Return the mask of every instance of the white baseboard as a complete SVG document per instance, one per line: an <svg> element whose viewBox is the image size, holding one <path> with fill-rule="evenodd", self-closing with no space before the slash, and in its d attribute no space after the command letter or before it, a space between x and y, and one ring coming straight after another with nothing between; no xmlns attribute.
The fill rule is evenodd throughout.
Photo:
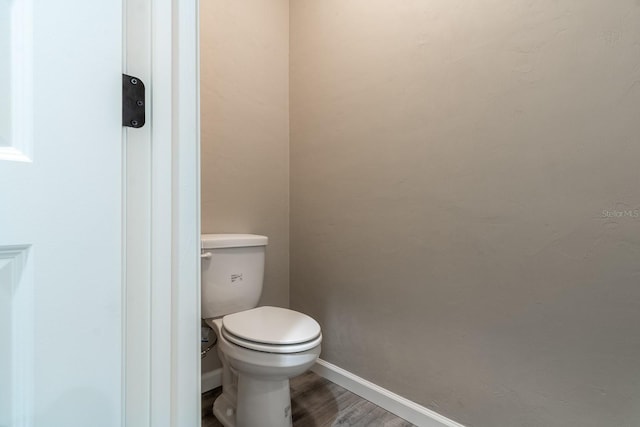
<svg viewBox="0 0 640 427"><path fill-rule="evenodd" d="M315 373L377 405L394 414L420 427L465 427L460 424L445 417L431 410L381 387L351 373L339 367L319 358L317 362L311 369Z"/></svg>
<svg viewBox="0 0 640 427"><path fill-rule="evenodd" d="M201 379L201 393L209 391L221 386L222 384L222 369L218 368L211 371L206 372L202 374Z"/></svg>

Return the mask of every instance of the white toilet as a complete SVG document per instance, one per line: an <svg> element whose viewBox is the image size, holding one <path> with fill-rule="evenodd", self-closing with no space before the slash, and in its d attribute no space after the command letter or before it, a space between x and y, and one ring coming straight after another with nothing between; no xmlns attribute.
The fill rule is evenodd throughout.
<svg viewBox="0 0 640 427"><path fill-rule="evenodd" d="M261 295L264 271L265 251L268 240L265 236L242 234L209 234L201 236L202 277L201 281L202 297L202 317L216 333L218 354L223 364L222 393L215 401L213 408L216 418L226 427L270 427L291 426L291 406L289 388L289 379L303 373L313 365L320 354L322 337L319 324L309 316L287 309L267 306L255 308Z"/></svg>

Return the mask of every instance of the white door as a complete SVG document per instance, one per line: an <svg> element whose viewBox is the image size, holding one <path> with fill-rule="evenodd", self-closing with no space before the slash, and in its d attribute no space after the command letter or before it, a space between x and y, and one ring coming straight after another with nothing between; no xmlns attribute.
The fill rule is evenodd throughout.
<svg viewBox="0 0 640 427"><path fill-rule="evenodd" d="M123 311L122 148L123 133L121 125L122 25L122 1L51 0L0 0L0 426L93 427L123 425Z"/></svg>

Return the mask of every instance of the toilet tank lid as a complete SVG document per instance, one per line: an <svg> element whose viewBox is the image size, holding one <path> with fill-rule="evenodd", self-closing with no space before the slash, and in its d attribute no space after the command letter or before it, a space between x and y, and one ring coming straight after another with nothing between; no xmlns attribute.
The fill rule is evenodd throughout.
<svg viewBox="0 0 640 427"><path fill-rule="evenodd" d="M249 234L203 234L201 237L201 248L204 249L227 248L241 247L262 246L266 246L268 243L268 237L266 236Z"/></svg>

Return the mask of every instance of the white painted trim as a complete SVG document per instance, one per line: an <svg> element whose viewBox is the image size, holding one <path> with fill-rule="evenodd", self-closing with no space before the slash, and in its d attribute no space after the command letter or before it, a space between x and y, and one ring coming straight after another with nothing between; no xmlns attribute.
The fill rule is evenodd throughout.
<svg viewBox="0 0 640 427"><path fill-rule="evenodd" d="M198 75L198 0L151 0L151 98L152 145L151 162L152 179L151 202L152 245L151 250L151 377L150 424L154 427L199 427L201 423L200 326L200 230L199 185L200 181Z"/></svg>
<svg viewBox="0 0 640 427"><path fill-rule="evenodd" d="M173 53L171 48L173 40L173 8L171 0L151 0L151 104L150 108L151 134L151 271L150 313L151 320L150 421L152 427L170 427L172 415L173 371L173 351L176 345L172 340L172 329L174 325L172 288L173 282L173 260L177 255L173 253L173 232L174 220L172 211L174 206L173 189L173 170L172 159L174 142L173 133L173 116L178 113L174 110Z"/></svg>
<svg viewBox="0 0 640 427"><path fill-rule="evenodd" d="M200 187L198 67L198 0L125 0L125 72L142 78L147 88L147 124L141 129L127 130L127 190L133 198L126 199L127 251L125 350L125 411L124 426L129 427L199 427L201 423L200 328Z"/></svg>
<svg viewBox="0 0 640 427"><path fill-rule="evenodd" d="M379 406L392 413L420 427L465 427L460 424L445 417L427 408L394 393L324 360L319 359L311 370L317 374Z"/></svg>
<svg viewBox="0 0 640 427"><path fill-rule="evenodd" d="M205 372L201 377L201 381L202 387L201 391L204 393L219 387L222 385L222 368L218 368L211 371Z"/></svg>
<svg viewBox="0 0 640 427"><path fill-rule="evenodd" d="M172 408L171 427L201 427L201 360L199 343L201 338L200 289L200 123L199 96L199 29L198 0L172 0L172 140L172 229L173 237L172 260L172 392L171 400Z"/></svg>

